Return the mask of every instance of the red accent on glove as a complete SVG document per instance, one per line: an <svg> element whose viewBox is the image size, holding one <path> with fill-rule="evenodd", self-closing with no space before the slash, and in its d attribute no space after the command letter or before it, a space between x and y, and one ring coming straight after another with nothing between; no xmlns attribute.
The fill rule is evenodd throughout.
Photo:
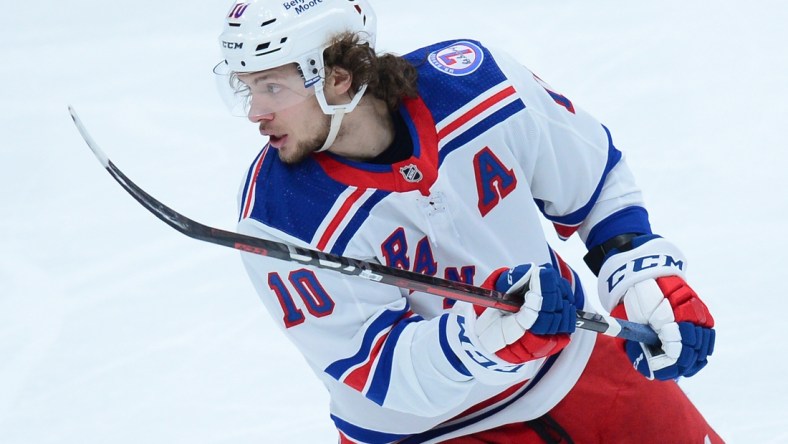
<svg viewBox="0 0 788 444"><path fill-rule="evenodd" d="M624 305L621 301L609 314L613 317L619 318L624 320L628 320L626 313L626 310Z"/></svg>
<svg viewBox="0 0 788 444"><path fill-rule="evenodd" d="M498 357L512 364L520 364L537 359L552 355L560 351L567 346L570 341L570 335L566 334L550 335L535 335L527 331L520 339L496 352ZM481 285L482 288L491 289L495 289L495 284L501 274L509 270L507 266L493 271ZM475 305L474 308L478 317L483 313L486 307Z"/></svg>
<svg viewBox="0 0 788 444"><path fill-rule="evenodd" d="M695 291L679 276L669 276L656 279L658 286L670 303L673 309L676 322L689 322L703 327L710 328L714 327L714 320L707 307L700 299Z"/></svg>
<svg viewBox="0 0 788 444"><path fill-rule="evenodd" d="M501 274L510 269L506 267L502 267L493 271L485 280L481 285L481 287L486 289L491 290L495 289L495 284ZM485 311L486 307L477 305L474 305L474 309L478 318L481 314Z"/></svg>
<svg viewBox="0 0 788 444"><path fill-rule="evenodd" d="M658 286L673 308L675 321L678 322L689 322L703 327L712 328L715 324L713 318L705 304L699 298L696 292L688 285L684 279L678 276L668 276L655 279ZM622 301L610 312L611 316L622 319L628 320L625 307ZM626 341L617 337L617 341L622 349L625 345Z"/></svg>
<svg viewBox="0 0 788 444"><path fill-rule="evenodd" d="M570 335L566 334L546 335L535 335L527 331L520 339L498 351L496 355L500 358L512 364L520 364L537 359L552 355L560 351L570 343Z"/></svg>

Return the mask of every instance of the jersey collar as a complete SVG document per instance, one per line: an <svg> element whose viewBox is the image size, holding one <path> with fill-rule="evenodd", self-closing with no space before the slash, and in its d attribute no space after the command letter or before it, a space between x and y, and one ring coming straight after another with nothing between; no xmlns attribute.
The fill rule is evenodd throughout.
<svg viewBox="0 0 788 444"><path fill-rule="evenodd" d="M405 121L414 144L412 157L390 165L372 164L354 161L326 152L314 154L314 158L327 175L340 183L361 188L371 188L394 192L418 191L423 195L427 196L438 175L438 138L433 117L420 97L403 100L400 110Z"/></svg>

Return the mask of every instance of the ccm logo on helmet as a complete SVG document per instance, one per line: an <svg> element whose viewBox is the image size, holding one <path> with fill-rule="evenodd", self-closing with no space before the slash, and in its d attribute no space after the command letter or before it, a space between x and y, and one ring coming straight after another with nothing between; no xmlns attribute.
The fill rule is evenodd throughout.
<svg viewBox="0 0 788 444"><path fill-rule="evenodd" d="M222 44L224 48L231 49L242 49L243 47L243 42L234 42L222 41Z"/></svg>
<svg viewBox="0 0 788 444"><path fill-rule="evenodd" d="M650 255L635 259L623 265L616 270L607 278L608 290L610 292L622 281L626 278L628 273L636 273L657 267L676 268L679 270L684 270L684 265L683 261L674 259L671 255Z"/></svg>
<svg viewBox="0 0 788 444"><path fill-rule="evenodd" d="M291 0L291 1L283 3L283 7L287 10L294 8L295 12L299 15L311 8L320 4L323 3L323 0Z"/></svg>

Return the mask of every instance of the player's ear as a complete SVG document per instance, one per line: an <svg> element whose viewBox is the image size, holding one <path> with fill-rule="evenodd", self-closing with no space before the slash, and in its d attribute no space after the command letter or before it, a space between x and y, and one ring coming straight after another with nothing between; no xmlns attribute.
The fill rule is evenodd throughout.
<svg viewBox="0 0 788 444"><path fill-rule="evenodd" d="M352 74L346 69L339 67L332 67L326 80L326 87L331 96L339 97L347 95L352 86Z"/></svg>

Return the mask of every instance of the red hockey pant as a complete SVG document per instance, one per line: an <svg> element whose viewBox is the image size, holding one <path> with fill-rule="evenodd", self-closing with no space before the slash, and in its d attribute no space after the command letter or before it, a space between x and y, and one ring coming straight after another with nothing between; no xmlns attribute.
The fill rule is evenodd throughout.
<svg viewBox="0 0 788 444"><path fill-rule="evenodd" d="M649 381L633 369L621 347L621 341L600 335L589 362L578 382L564 399L548 413L549 417L534 422L509 424L498 428L446 441L451 444L518 444L554 442L559 443L568 443L567 436L576 444L603 443L623 443L654 444L677 443L724 443L674 381ZM564 433L555 428L556 423ZM553 440L543 438L549 435Z"/></svg>

